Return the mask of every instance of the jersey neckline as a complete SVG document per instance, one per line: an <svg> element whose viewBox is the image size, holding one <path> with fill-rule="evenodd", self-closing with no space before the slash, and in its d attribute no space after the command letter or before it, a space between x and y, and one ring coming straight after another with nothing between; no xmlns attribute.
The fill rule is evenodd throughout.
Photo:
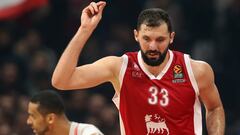
<svg viewBox="0 0 240 135"><path fill-rule="evenodd" d="M143 71L151 80L155 79L159 80L163 77L170 67L173 60L173 52L170 50L168 50L168 51L170 55L169 59L167 63L163 69L156 77L151 73L149 72L147 68L146 69L144 65L143 62L144 64L142 57L142 55L140 51L138 52L137 57L140 67Z"/></svg>

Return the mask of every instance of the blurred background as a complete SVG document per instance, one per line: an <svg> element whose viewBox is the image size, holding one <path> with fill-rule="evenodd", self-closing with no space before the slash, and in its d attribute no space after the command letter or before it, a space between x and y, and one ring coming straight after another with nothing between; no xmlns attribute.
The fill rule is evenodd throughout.
<svg viewBox="0 0 240 135"><path fill-rule="evenodd" d="M195 59L207 61L214 69L216 82L225 108L226 116L226 135L240 135L240 92L238 84L240 61L239 45L240 19L240 0L200 0L196 1L190 0L112 0L107 3L102 20L85 47L79 61L79 64L90 63L104 56L113 55L121 56L124 52L131 51L137 51L139 48L133 37L133 30L136 26L137 16L142 9L153 7L159 7L167 10L171 17L176 35L172 49L184 52L189 54ZM91 0L1 0L0 3L0 135L33 135L32 131L26 124L27 112L27 108L29 97L36 92L46 89L54 89L51 85L51 76L58 59L70 40L80 25L80 15L83 8L91 2ZM107 83L86 91L57 91L63 96L67 110L67 115L70 120L95 124L107 135L120 135L118 115L118 111L111 101L114 91L111 85ZM206 131L203 132L207 135Z"/></svg>

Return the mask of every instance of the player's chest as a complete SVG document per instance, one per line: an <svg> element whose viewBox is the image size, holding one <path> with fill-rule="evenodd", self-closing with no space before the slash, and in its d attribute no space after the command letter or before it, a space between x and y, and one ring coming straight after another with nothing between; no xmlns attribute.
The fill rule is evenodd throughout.
<svg viewBox="0 0 240 135"><path fill-rule="evenodd" d="M178 83L174 83L174 78L169 75L164 76L161 80L154 79L150 79L145 75L141 72L128 72L125 77L123 84L123 88L121 91L122 94L127 96L130 100L134 100L132 102L137 104L138 105L156 106L166 107L171 106L181 106L185 108L192 107L195 101L195 93L193 88L191 84L186 80L183 81Z"/></svg>

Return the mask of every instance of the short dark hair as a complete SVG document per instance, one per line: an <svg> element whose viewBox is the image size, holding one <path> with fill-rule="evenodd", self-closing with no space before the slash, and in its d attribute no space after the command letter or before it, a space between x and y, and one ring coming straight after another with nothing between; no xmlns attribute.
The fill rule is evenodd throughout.
<svg viewBox="0 0 240 135"><path fill-rule="evenodd" d="M166 23L168 27L168 31L170 32L174 31L172 30L172 26L170 18L167 12L162 9L158 8L148 8L150 9L146 9L141 12L138 17L137 28L137 30L140 30L141 25L144 24L150 27L154 27L159 26L164 23Z"/></svg>
<svg viewBox="0 0 240 135"><path fill-rule="evenodd" d="M39 112L43 115L49 114L50 113L54 113L58 115L63 114L65 110L65 109L64 105L63 100L60 95L56 92L52 90L43 90L31 97L30 102L37 104L39 104L38 109Z"/></svg>

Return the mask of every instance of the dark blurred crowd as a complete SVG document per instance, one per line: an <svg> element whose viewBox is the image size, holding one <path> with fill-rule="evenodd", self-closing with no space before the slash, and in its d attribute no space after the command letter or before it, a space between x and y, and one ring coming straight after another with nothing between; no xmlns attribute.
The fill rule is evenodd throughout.
<svg viewBox="0 0 240 135"><path fill-rule="evenodd" d="M239 52L240 48L238 39L240 35L240 0L201 0L197 1L189 0L112 0L107 2L107 6L105 9L102 20L85 47L79 61L79 64L90 63L104 56L113 55L121 56L124 52L131 51L137 51L139 48L133 37L133 30L136 26L137 16L142 9L153 7L159 7L167 10L171 17L176 35L174 43L171 48L177 50L190 54L194 59L198 59L206 61L213 67L215 74L215 79L225 108L226 118L226 135L240 135L240 97L240 91L238 87L238 78L240 74ZM10 20L0 20L0 135L29 135L33 134L30 128L26 124L28 100L33 93L46 89L54 89L51 85L51 76L58 59L66 46L80 25L80 20L81 10L92 1L88 0L49 0L49 4L43 7L27 13L20 17ZM70 120L95 124L107 135L120 135L118 113L116 108L111 101L114 91L110 84L104 84L89 90L69 91L58 91L64 98L66 109L66 113Z"/></svg>

